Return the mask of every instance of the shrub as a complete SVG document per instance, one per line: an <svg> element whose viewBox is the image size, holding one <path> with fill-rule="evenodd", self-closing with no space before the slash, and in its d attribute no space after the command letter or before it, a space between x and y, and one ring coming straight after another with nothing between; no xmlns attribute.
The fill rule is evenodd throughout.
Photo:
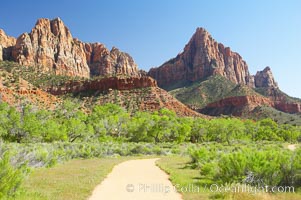
<svg viewBox="0 0 301 200"><path fill-rule="evenodd" d="M26 165L24 164L23 164L19 166L12 166L10 162L10 157L8 152L6 152L1 156L0 161L0 199L1 199L14 196L18 191L20 187L20 185L26 175L29 171Z"/></svg>

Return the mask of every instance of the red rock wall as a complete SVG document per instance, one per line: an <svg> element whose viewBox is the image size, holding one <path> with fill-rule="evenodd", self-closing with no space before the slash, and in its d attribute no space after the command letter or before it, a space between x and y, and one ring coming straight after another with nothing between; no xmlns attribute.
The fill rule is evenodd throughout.
<svg viewBox="0 0 301 200"><path fill-rule="evenodd" d="M159 86L165 88L171 85L175 85L182 81L192 82L203 79L214 74L218 74L223 76L235 83L239 83L254 87L254 78L249 73L247 64L238 53L232 52L229 47L225 48L222 44L216 42L204 28L198 28L188 43L185 47L183 52L176 57L165 63L158 68L152 68L147 74L157 80Z"/></svg>
<svg viewBox="0 0 301 200"><path fill-rule="evenodd" d="M130 90L140 88L152 87L156 87L157 85L155 80L149 77L143 76L145 77L130 77L126 78L116 77L105 78L98 80L92 80L84 81L72 82L68 83L63 87L56 87L50 88L49 87L48 92L55 95L60 95L68 93L75 93L89 91L107 91L111 89L114 90Z"/></svg>

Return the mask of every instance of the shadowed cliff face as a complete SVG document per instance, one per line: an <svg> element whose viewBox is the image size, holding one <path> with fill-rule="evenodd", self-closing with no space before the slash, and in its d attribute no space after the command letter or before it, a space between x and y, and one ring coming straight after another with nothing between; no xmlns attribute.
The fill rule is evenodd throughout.
<svg viewBox="0 0 301 200"><path fill-rule="evenodd" d="M165 63L158 68L153 68L149 71L148 75L156 79L160 87L167 88L173 85L180 87L185 85L185 83L194 82L216 74L223 76L230 80L234 83L238 83L254 87L254 78L249 73L247 64L238 53L232 52L229 47L225 48L223 44L216 42L204 28L198 28L188 43L185 47L183 52L176 57ZM183 83L182 85L178 85L179 81Z"/></svg>
<svg viewBox="0 0 301 200"><path fill-rule="evenodd" d="M139 76L139 72L136 64L133 59L129 54L122 52L114 47L110 52L103 44L97 43L84 43L77 39L73 38L68 28L66 27L61 19L57 18L53 20L45 19L39 19L30 33L23 33L16 39L6 36L2 29L0 32L0 60L13 60L22 65L38 67L42 72L53 72L59 75L75 76L88 78L91 76L114 76L118 75L135 76Z"/></svg>
<svg viewBox="0 0 301 200"><path fill-rule="evenodd" d="M5 60L11 60L12 58L12 49L13 47L16 43L16 39L13 37L7 36L5 32L1 29L0 30L0 61Z"/></svg>

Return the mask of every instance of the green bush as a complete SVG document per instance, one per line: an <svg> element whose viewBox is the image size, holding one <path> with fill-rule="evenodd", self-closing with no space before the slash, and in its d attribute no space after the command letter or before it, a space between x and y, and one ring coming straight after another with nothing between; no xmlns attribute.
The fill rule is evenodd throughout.
<svg viewBox="0 0 301 200"><path fill-rule="evenodd" d="M276 145L263 146L259 144L248 147L241 147L237 146L215 149L211 147L207 148L203 147L199 149L190 149L190 155L192 159L192 167L199 167L201 171L201 174L204 180L211 180L222 184L243 183L249 184L255 186L281 186L290 186L301 187L301 150L292 151L281 148Z"/></svg>
<svg viewBox="0 0 301 200"><path fill-rule="evenodd" d="M5 152L0 158L0 199L2 199L8 197L12 197L18 192L21 183L29 171L26 165L24 164L17 166L12 166L12 165L10 161L10 157L8 152Z"/></svg>

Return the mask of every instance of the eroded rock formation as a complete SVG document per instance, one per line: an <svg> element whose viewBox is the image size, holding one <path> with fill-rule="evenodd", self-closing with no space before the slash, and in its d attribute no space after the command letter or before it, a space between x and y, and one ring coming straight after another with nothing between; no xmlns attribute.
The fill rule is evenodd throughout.
<svg viewBox="0 0 301 200"><path fill-rule="evenodd" d="M249 73L247 64L238 53L232 52L229 47L224 47L224 45L215 41L207 31L202 28L198 28L188 43L185 47L183 52L179 54L174 58L165 63L158 68L152 68L147 75L149 75L157 80L160 87L167 88L173 85L181 86L188 82L194 82L208 77L215 74L218 74L223 76L235 83L239 83L254 87L254 79Z"/></svg>
<svg viewBox="0 0 301 200"><path fill-rule="evenodd" d="M71 76L87 77L94 76L114 76L118 75L133 76L139 76L139 72L136 64L133 59L129 54L122 52L118 49L113 47L110 52L103 44L97 43L84 43L77 39L72 37L71 33L61 19L57 18L53 20L45 19L39 19L30 33L24 33L19 36L12 49L12 59L22 65L29 66L34 66L45 72L54 72L55 74Z"/></svg>
<svg viewBox="0 0 301 200"><path fill-rule="evenodd" d="M22 65L29 66L36 66L40 68L45 72L52 71L56 74L72 76L89 77L90 75L90 71L86 61L83 43L80 42L73 38L69 30L59 18L53 20L45 19L39 19L30 33L24 33L18 37L17 41L12 53L14 60Z"/></svg>
<svg viewBox="0 0 301 200"><path fill-rule="evenodd" d="M5 32L1 29L0 30L0 61L3 60L11 60L12 58L12 49L13 47L16 43L16 39L13 37L7 36Z"/></svg>
<svg viewBox="0 0 301 200"><path fill-rule="evenodd" d="M92 76L114 76L118 75L135 76L139 76L139 73L137 65L133 59L129 54L122 52L118 49L114 47L109 51L103 44L97 43L85 43L85 49L87 62L90 68Z"/></svg>
<svg viewBox="0 0 301 200"><path fill-rule="evenodd" d="M278 85L276 81L275 81L271 70L270 67L266 67L263 71L258 71L256 74L254 78L255 80L255 87L259 88L260 87L279 88L278 87Z"/></svg>

